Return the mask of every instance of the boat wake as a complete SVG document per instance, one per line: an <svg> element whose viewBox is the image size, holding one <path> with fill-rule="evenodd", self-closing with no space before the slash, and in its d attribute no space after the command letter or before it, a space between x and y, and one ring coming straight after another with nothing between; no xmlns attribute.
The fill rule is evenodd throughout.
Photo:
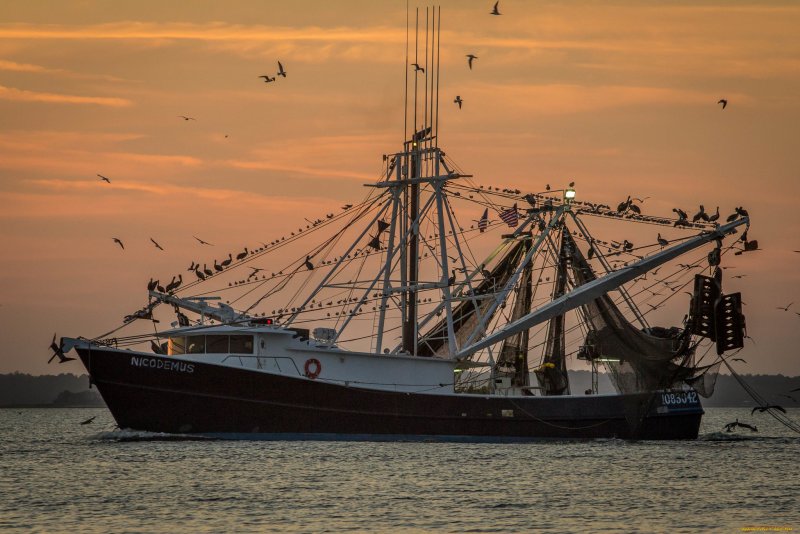
<svg viewBox="0 0 800 534"><path fill-rule="evenodd" d="M128 429L121 429L112 431L100 432L91 437L91 439L99 441L130 442L153 441L215 441L217 438L199 435L189 434L175 434L169 433L140 431Z"/></svg>
<svg viewBox="0 0 800 534"><path fill-rule="evenodd" d="M757 434L739 434L720 431L702 434L698 437L698 441L725 442L737 441L758 442L796 443L800 443L800 438L780 436L761 436Z"/></svg>

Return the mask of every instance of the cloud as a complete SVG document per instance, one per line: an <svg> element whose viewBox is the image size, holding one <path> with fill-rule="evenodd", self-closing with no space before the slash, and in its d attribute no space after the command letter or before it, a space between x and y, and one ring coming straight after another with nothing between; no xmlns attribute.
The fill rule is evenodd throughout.
<svg viewBox="0 0 800 534"><path fill-rule="evenodd" d="M111 97L82 96L30 91L7 87L0 85L0 99L6 100L26 102L38 102L64 104L97 105L111 107L127 107L133 105L132 101L123 98Z"/></svg>
<svg viewBox="0 0 800 534"><path fill-rule="evenodd" d="M0 70L22 72L47 72L50 70L38 65L21 63L17 63L12 61L4 60L0 60Z"/></svg>

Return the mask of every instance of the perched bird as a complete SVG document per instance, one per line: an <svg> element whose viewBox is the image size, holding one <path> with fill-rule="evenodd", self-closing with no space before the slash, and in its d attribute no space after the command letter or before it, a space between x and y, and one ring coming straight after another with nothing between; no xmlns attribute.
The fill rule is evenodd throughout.
<svg viewBox="0 0 800 534"><path fill-rule="evenodd" d="M248 279L257 275L257 273L263 271L263 269L262 268L248 267L254 271L248 276Z"/></svg>
<svg viewBox="0 0 800 534"><path fill-rule="evenodd" d="M203 280L207 279L206 278L206 275L199 270L199 265L194 271L198 279Z"/></svg>
<svg viewBox="0 0 800 534"><path fill-rule="evenodd" d="M163 251L164 249L151 237L150 236L150 241L154 244L156 248Z"/></svg>
<svg viewBox="0 0 800 534"><path fill-rule="evenodd" d="M499 11L498 4L499 6L499 0L494 4L492 11L489 13L492 15L502 15Z"/></svg>
<svg viewBox="0 0 800 534"><path fill-rule="evenodd" d="M720 215L719 211L719 207L717 205L716 209L716 213L714 215L710 215L708 218L708 221L711 222L715 222L719 219Z"/></svg>
<svg viewBox="0 0 800 534"><path fill-rule="evenodd" d="M618 213L622 213L628 210L628 209L631 205L632 201L630 196L628 196L626 200L622 202L618 205L617 210Z"/></svg>
<svg viewBox="0 0 800 534"><path fill-rule="evenodd" d="M124 246L123 242L118 238L115 237L111 239L116 243L124 250L125 247Z"/></svg>
<svg viewBox="0 0 800 534"><path fill-rule="evenodd" d="M721 104L722 104L722 109L724 110L727 105L728 102L727 99L721 99L716 103Z"/></svg>
<svg viewBox="0 0 800 534"><path fill-rule="evenodd" d="M447 283L448 286L453 286L455 283L456 277L455 270L452 270L451 276L448 278Z"/></svg>
<svg viewBox="0 0 800 534"><path fill-rule="evenodd" d="M669 241L663 238L659 232L657 238L658 243L662 248L669 245Z"/></svg>
<svg viewBox="0 0 800 534"><path fill-rule="evenodd" d="M186 121L192 120L196 120L195 118L181 115L180 115L177 117L184 119Z"/></svg>
<svg viewBox="0 0 800 534"><path fill-rule="evenodd" d="M709 219L708 215L705 213L704 206L700 204L699 211L692 217L692 222L696 222L699 220L708 221Z"/></svg>
<svg viewBox="0 0 800 534"><path fill-rule="evenodd" d="M199 264L194 264L196 263L192 260L190 267L186 270L190 272L194 270L199 267Z"/></svg>
<svg viewBox="0 0 800 534"><path fill-rule="evenodd" d="M422 71L420 72L425 73L425 69L422 67L417 63L412 63L411 65L415 68L415 72L418 71Z"/></svg>
<svg viewBox="0 0 800 534"><path fill-rule="evenodd" d="M687 213L679 208L673 208L672 212L675 212L678 216L680 220L684 220L685 221L688 217Z"/></svg>
<svg viewBox="0 0 800 534"><path fill-rule="evenodd" d="M278 75L283 77L286 78L286 74L287 74L284 69L281 62L279 60L278 63L279 69L276 75L277 77Z"/></svg>
<svg viewBox="0 0 800 534"><path fill-rule="evenodd" d="M237 260L241 260L248 256L248 252L249 254L247 247L245 247L243 252L237 254L236 258Z"/></svg>
<svg viewBox="0 0 800 534"><path fill-rule="evenodd" d="M224 269L225 268L216 261L218 260L214 260L214 269L219 272L223 271Z"/></svg>
<svg viewBox="0 0 800 534"><path fill-rule="evenodd" d="M159 280L155 280L151 278L147 286L148 291L152 291L156 289L156 287L160 284Z"/></svg>
<svg viewBox="0 0 800 534"><path fill-rule="evenodd" d="M214 272L209 267L208 269L207 264L204 264L203 269L204 274L208 277L213 276ZM216 264L216 259L215 262Z"/></svg>
<svg viewBox="0 0 800 534"><path fill-rule="evenodd" d="M305 265L308 270L312 270L314 269L314 265L313 264L310 260L311 259L310 256L307 256L305 261Z"/></svg>
<svg viewBox="0 0 800 534"><path fill-rule="evenodd" d="M346 205L342 206L342 210L346 210L345 211L351 208L352 208L353 205L351 204L344 204Z"/></svg>
<svg viewBox="0 0 800 534"><path fill-rule="evenodd" d="M751 410L751 415L755 413L757 411L761 413L762 413L771 409L774 409L779 411L785 414L786 410L782 407L778 405L764 405L766 406L762 406L754 407L752 411Z"/></svg>
<svg viewBox="0 0 800 534"><path fill-rule="evenodd" d="M749 215L748 211L742 207L741 206L736 208L735 209L736 213L741 216L744 217L748 217Z"/></svg>
<svg viewBox="0 0 800 534"><path fill-rule="evenodd" d="M232 254L229 253L229 257L221 262L221 266L223 267L227 267L233 260Z"/></svg>
<svg viewBox="0 0 800 534"><path fill-rule="evenodd" d="M201 239L195 236L192 237L197 240L201 245L207 245L212 246L214 245Z"/></svg>
<svg viewBox="0 0 800 534"><path fill-rule="evenodd" d="M98 177L100 177L101 181L104 181L110 184L111 183L110 179L100 174L97 174Z"/></svg>
<svg viewBox="0 0 800 534"><path fill-rule="evenodd" d="M86 425L92 423L96 417L97 416L93 416L89 418L81 422L80 421L80 425Z"/></svg>
<svg viewBox="0 0 800 534"><path fill-rule="evenodd" d="M462 107L463 101L461 97L458 94L454 100L454 103L457 103L460 110Z"/></svg>
<svg viewBox="0 0 800 534"><path fill-rule="evenodd" d="M478 57L473 54L469 54L465 56L469 59L468 60L469 69L472 70L473 62L474 59L478 59Z"/></svg>

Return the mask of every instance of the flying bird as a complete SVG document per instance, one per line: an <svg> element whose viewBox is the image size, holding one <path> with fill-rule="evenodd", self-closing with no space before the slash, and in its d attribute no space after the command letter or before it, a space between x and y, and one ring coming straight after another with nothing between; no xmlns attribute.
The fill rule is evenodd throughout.
<svg viewBox="0 0 800 534"><path fill-rule="evenodd" d="M116 243L124 250L125 247L124 246L123 242L118 238L115 237L111 239Z"/></svg>
<svg viewBox="0 0 800 534"><path fill-rule="evenodd" d="M262 75L258 77L261 78L263 78L265 83L268 83L273 82L277 79L275 77L271 77L267 75Z"/></svg>
<svg viewBox="0 0 800 534"><path fill-rule="evenodd" d="M214 245L199 238L193 235L192 237L198 241L201 245L205 245L214 246Z"/></svg>
<svg viewBox="0 0 800 534"><path fill-rule="evenodd" d="M80 421L80 425L86 425L92 423L96 417L97 416L93 416L89 418L81 422Z"/></svg>
<svg viewBox="0 0 800 534"><path fill-rule="evenodd" d="M716 103L721 104L722 104L722 109L724 110L727 105L728 102L727 99L721 99Z"/></svg>
<svg viewBox="0 0 800 534"><path fill-rule="evenodd" d="M53 355L48 361L48 365L54 358L59 357L59 363L64 363L68 361L75 360L75 358L70 357L66 357L60 344L56 344L56 334L54 333L53 339L50 345L50 349L53 351Z"/></svg>
<svg viewBox="0 0 800 534"><path fill-rule="evenodd" d="M154 245L154 246L160 250L165 250L151 237L150 236L150 240Z"/></svg>
<svg viewBox="0 0 800 534"><path fill-rule="evenodd" d="M97 174L97 176L102 180L100 181L104 181L110 184L111 183L110 179L100 174Z"/></svg>
<svg viewBox="0 0 800 534"><path fill-rule="evenodd" d="M492 11L489 13L492 15L502 15L499 11L498 4L499 6L499 0L494 4Z"/></svg>
<svg viewBox="0 0 800 534"><path fill-rule="evenodd" d="M463 101L459 95L457 95L454 101L454 103L457 103L460 110L462 107Z"/></svg>
<svg viewBox="0 0 800 534"><path fill-rule="evenodd" d="M184 119L186 121L192 120L196 120L195 118L181 115L180 115L177 117Z"/></svg>
<svg viewBox="0 0 800 534"><path fill-rule="evenodd" d="M279 68L278 72L276 74L277 77L278 75L283 77L286 78L286 73L281 62L279 60L278 63Z"/></svg>
<svg viewBox="0 0 800 534"><path fill-rule="evenodd" d="M747 363L746 360L745 360L741 358L733 358L732 361L739 361L745 363Z"/></svg>
<svg viewBox="0 0 800 534"><path fill-rule="evenodd" d="M749 429L753 432L758 432L757 427L744 423L739 423L738 418L733 422L729 423L724 426L724 429L728 432L730 432L737 427L745 428Z"/></svg>
<svg viewBox="0 0 800 534"><path fill-rule="evenodd" d="M766 406L762 406L754 407L752 411L751 410L751 415L755 413L757 411L761 413L762 413L771 409L774 409L779 411L785 414L786 410L782 407L778 405L764 405Z"/></svg>
<svg viewBox="0 0 800 534"><path fill-rule="evenodd" d="M476 56L473 54L469 54L465 56L469 59L468 60L469 69L472 70L473 62L474 59L478 59L478 56Z"/></svg>
<svg viewBox="0 0 800 534"><path fill-rule="evenodd" d="M412 63L411 65L415 68L415 72L418 71L422 71L420 72L425 73L425 69L422 67L417 63Z"/></svg>
<svg viewBox="0 0 800 534"><path fill-rule="evenodd" d="M779 309L784 311L788 311L790 306L794 303L792 302L793 303L789 303L787 306L783 307L776 307L776 309Z"/></svg>

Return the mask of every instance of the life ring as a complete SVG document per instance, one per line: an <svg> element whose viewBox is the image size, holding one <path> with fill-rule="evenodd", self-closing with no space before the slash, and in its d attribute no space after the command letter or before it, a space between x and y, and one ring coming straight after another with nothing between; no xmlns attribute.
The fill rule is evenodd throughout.
<svg viewBox="0 0 800 534"><path fill-rule="evenodd" d="M311 379L316 379L320 375L322 367L320 361L315 358L313 358L306 361L304 367L305 372L305 376Z"/></svg>

